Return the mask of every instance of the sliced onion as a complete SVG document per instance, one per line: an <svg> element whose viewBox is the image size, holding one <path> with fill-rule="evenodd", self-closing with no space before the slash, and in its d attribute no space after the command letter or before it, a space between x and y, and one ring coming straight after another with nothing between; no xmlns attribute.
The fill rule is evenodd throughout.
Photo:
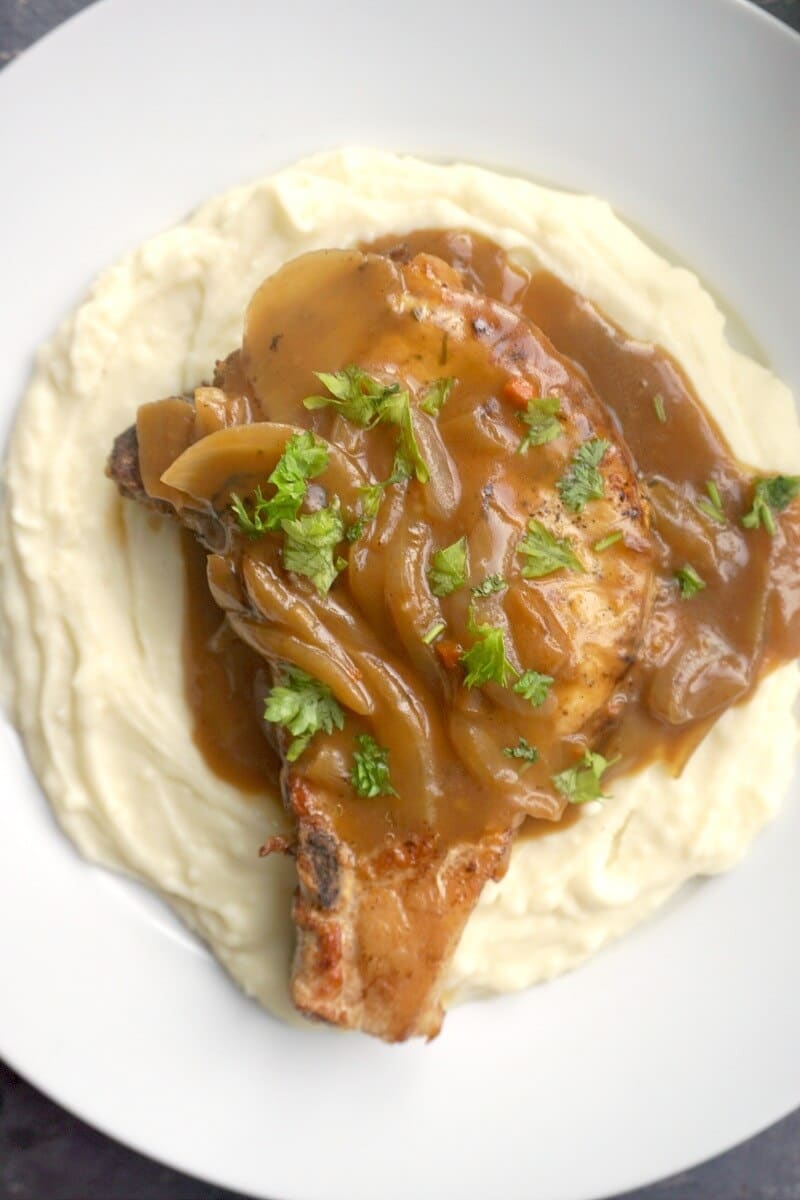
<svg viewBox="0 0 800 1200"><path fill-rule="evenodd" d="M298 427L268 422L259 422L219 430L193 444L178 457L160 478L164 484L195 499L218 507L228 503L231 493L237 491L245 494L264 481L274 468L291 436L306 432ZM365 477L359 468L335 446L327 444L329 463L322 477L331 490L345 503L352 503L359 487L365 483Z"/></svg>

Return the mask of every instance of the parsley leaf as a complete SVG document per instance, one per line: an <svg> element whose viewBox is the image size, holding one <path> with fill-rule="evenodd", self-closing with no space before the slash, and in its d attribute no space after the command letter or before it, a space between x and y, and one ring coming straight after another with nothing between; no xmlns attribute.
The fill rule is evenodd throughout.
<svg viewBox="0 0 800 1200"><path fill-rule="evenodd" d="M356 734L355 740L358 748L353 755L353 765L350 775L350 782L359 795L367 797L394 795L398 794L392 785L388 761L389 751L379 745L370 734Z"/></svg>
<svg viewBox="0 0 800 1200"><path fill-rule="evenodd" d="M464 682L466 687L470 688L492 682L505 686L510 675L518 673L506 656L503 628L482 624L478 625L474 619L474 608L470 606L468 624L468 630L476 639L471 648L461 654L459 662L468 670Z"/></svg>
<svg viewBox="0 0 800 1200"><path fill-rule="evenodd" d="M763 525L771 536L777 531L772 511L782 511L800 492L800 476L778 476L758 480L755 486L752 508L741 519L742 526L749 529Z"/></svg>
<svg viewBox="0 0 800 1200"><path fill-rule="evenodd" d="M508 586L506 580L499 574L494 574L484 579L482 583L471 588L471 593L476 596L481 597L485 597L496 593L502 590Z"/></svg>
<svg viewBox="0 0 800 1200"><path fill-rule="evenodd" d="M427 573L429 585L433 594L438 597L447 596L465 584L467 577L467 538L463 536L451 545L433 553Z"/></svg>
<svg viewBox="0 0 800 1200"><path fill-rule="evenodd" d="M361 537L365 531L367 523L366 519L360 515L356 520L345 527L344 536L349 543L353 543Z"/></svg>
<svg viewBox="0 0 800 1200"><path fill-rule="evenodd" d="M513 686L513 691L521 696L535 707L540 706L546 699L554 681L553 677L533 670L526 670Z"/></svg>
<svg viewBox="0 0 800 1200"><path fill-rule="evenodd" d="M591 752L587 750L579 763L553 776L552 781L558 791L571 803L580 804L595 800L609 798L603 792L601 786L602 775L618 759L606 760L601 754Z"/></svg>
<svg viewBox="0 0 800 1200"><path fill-rule="evenodd" d="M536 762L539 756L539 751L524 738L520 735L517 745L512 747L505 747L502 752L507 757L520 760L524 763L523 770L529 765Z"/></svg>
<svg viewBox="0 0 800 1200"><path fill-rule="evenodd" d="M541 446L554 440L563 435L563 429L557 417L560 412L560 399L556 397L535 398L529 401L525 412L519 414L520 420L527 426L527 430L518 447L518 453L526 453L530 446Z"/></svg>
<svg viewBox="0 0 800 1200"><path fill-rule="evenodd" d="M268 531L269 526L264 515L269 503L263 494L262 490L259 485L252 494L250 501L252 511L248 511L246 504L235 492L231 494L230 504L240 531L250 538L259 538Z"/></svg>
<svg viewBox="0 0 800 1200"><path fill-rule="evenodd" d="M315 372L317 378L330 391L330 396L315 395L304 398L303 404L308 409L318 409L330 406L335 407L348 420L365 427L374 423L380 419L382 410L388 398L399 393L401 387L397 382L386 386L355 364L351 363L339 371L333 373Z"/></svg>
<svg viewBox="0 0 800 1200"><path fill-rule="evenodd" d="M653 396L653 403L657 419L661 424L666 423L667 419L663 398L660 393Z"/></svg>
<svg viewBox="0 0 800 1200"><path fill-rule="evenodd" d="M408 391L401 388L399 383L383 384L354 363L334 373L316 372L317 376L332 395L328 396L317 395L306 397L303 402L307 409L316 409L333 406L346 418L363 427L368 427L380 422L397 425L399 429L398 458L395 469L404 471L404 477L415 475L420 482L425 483L429 480L429 470L422 456L414 433L411 403Z"/></svg>
<svg viewBox="0 0 800 1200"><path fill-rule="evenodd" d="M370 519L374 519L377 515L384 497L386 484L384 483L369 484L359 488L359 493L362 512L364 516Z"/></svg>
<svg viewBox="0 0 800 1200"><path fill-rule="evenodd" d="M308 577L315 585L320 595L326 594L339 572L346 564L342 559L334 560L333 550L345 535L344 523L341 516L338 497L334 498L329 506L281 523L286 538L283 550L283 564L286 570Z"/></svg>
<svg viewBox="0 0 800 1200"><path fill-rule="evenodd" d="M356 520L345 529L345 537L348 542L352 543L362 536L369 522L374 519L377 515L384 497L386 486L392 481L391 479L383 483L377 483L363 486L359 488L360 505L360 512Z"/></svg>
<svg viewBox="0 0 800 1200"><path fill-rule="evenodd" d="M288 762L294 762L302 753L316 732L332 733L334 728L343 729L345 715L329 687L295 666L286 666L279 672L279 681L270 691L265 702L264 717L268 722L282 725L294 736L286 755Z"/></svg>
<svg viewBox="0 0 800 1200"><path fill-rule="evenodd" d="M605 491L604 479L598 468L610 444L606 439L594 438L582 444L572 457L568 470L557 485L560 496L565 505L574 512L580 512L590 500L603 498Z"/></svg>
<svg viewBox="0 0 800 1200"><path fill-rule="evenodd" d="M290 437L276 466L266 481L276 488L275 495L268 499L264 497L261 487L256 488L248 507L235 492L231 497L231 507L240 530L251 538L261 537L266 531L279 529L283 520L296 518L306 492L307 480L320 474L328 464L329 457L327 447L308 430Z"/></svg>
<svg viewBox="0 0 800 1200"><path fill-rule="evenodd" d="M419 405L421 410L432 416L438 415L449 396L455 383L455 378L440 378L432 382L425 391Z"/></svg>
<svg viewBox="0 0 800 1200"><path fill-rule="evenodd" d="M696 507L708 517L717 523L725 524L725 516L719 491L715 482L709 479L705 485L708 497L703 497L696 502Z"/></svg>
<svg viewBox="0 0 800 1200"><path fill-rule="evenodd" d="M690 564L686 565L674 572L674 577L678 583L682 599L689 599L698 592L706 588L707 585L697 572Z"/></svg>
<svg viewBox="0 0 800 1200"><path fill-rule="evenodd" d="M423 636L421 640L424 644L429 645L435 641L446 629L446 623L442 621L434 624Z"/></svg>
<svg viewBox="0 0 800 1200"><path fill-rule="evenodd" d="M552 534L537 520L532 518L528 523L528 531L518 544L516 553L523 556L528 560L520 571L525 578L540 578L561 569L584 571L583 567L573 551L569 539L558 539Z"/></svg>
<svg viewBox="0 0 800 1200"><path fill-rule="evenodd" d="M429 481L429 470L420 452L413 426L412 410L408 391L402 390L388 395L381 408L379 419L399 426L399 441L393 474L402 471L405 478L414 475L422 484Z"/></svg>
<svg viewBox="0 0 800 1200"><path fill-rule="evenodd" d="M622 539L623 535L621 531L615 531L598 540L593 546L594 552L601 553L617 542Z"/></svg>

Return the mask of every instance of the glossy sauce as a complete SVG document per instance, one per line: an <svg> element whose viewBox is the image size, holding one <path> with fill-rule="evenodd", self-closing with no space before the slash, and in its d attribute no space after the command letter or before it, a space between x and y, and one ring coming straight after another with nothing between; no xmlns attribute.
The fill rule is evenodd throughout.
<svg viewBox="0 0 800 1200"><path fill-rule="evenodd" d="M278 754L268 739L269 726L262 719L264 697L268 688L264 661L232 633L211 596L206 577L206 554L193 535L184 530L181 539L184 567L185 592L183 655L186 694L193 717L193 736L207 763L218 777L248 793L275 792L280 766Z"/></svg>
<svg viewBox="0 0 800 1200"><path fill-rule="evenodd" d="M677 364L661 349L633 341L556 278L543 272L529 277L490 242L460 232L422 231L400 240L387 237L367 248L403 261L420 251L434 254L460 271L469 286L525 314L549 337L556 348L585 371L631 451L651 509L657 582L653 613L644 628L634 667L620 681L592 743L622 757L615 770L622 774L660 757L677 769L724 708L747 697L765 670L800 653L800 527L796 506L780 515L774 539L764 530L744 531L738 522L752 501L752 476L733 459L722 436L702 408ZM185 659L188 696L195 716L195 738L214 771L249 790L276 788L277 760L265 738L260 717L266 687L262 656L235 637L218 635L219 616L203 580L205 552L185 540L187 569ZM353 841L380 842L393 827L392 807L341 792L342 826ZM358 718L309 759L310 780L346 776L354 729L362 727ZM449 768L453 777L438 782L462 826L469 824L472 805L477 828L485 818L485 805L476 798L484 789L468 782L463 772ZM719 487L727 520L723 526L710 521L696 506L709 478ZM708 586L689 600L682 600L673 575L686 562L694 566ZM376 605L372 621L389 656L400 658L406 651ZM414 821L425 821L425 796L417 796ZM389 453L372 465L377 478L390 465ZM657 420L654 396L662 398L666 422ZM551 821L534 821L529 829L557 828ZM273 640L264 651L275 658L281 645ZM239 386L245 383L239 360L233 360ZM348 435L340 420L332 438ZM273 566L267 557L261 565L267 579ZM474 708L484 701L474 693L467 700ZM438 681L428 678L432 696L437 696ZM574 807L565 814L570 821L580 812ZM252 629L254 645L264 631ZM504 723L517 719L501 712Z"/></svg>

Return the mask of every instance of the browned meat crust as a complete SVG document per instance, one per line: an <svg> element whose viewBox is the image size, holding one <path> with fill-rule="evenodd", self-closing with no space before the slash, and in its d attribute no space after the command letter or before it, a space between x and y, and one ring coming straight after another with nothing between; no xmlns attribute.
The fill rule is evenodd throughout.
<svg viewBox="0 0 800 1200"><path fill-rule="evenodd" d="M106 473L116 484L121 496L146 503L152 503L145 491L140 472L138 438L136 426L132 425L116 437L106 467Z"/></svg>
<svg viewBox="0 0 800 1200"><path fill-rule="evenodd" d="M509 828L442 848L436 836L415 836L362 860L329 829L325 807L301 780L292 780L288 805L298 819L297 866L299 883L293 911L298 935L293 974L293 1000L300 1011L340 1026L364 1031L392 1042L422 1035L431 1038L439 1032L444 1014L442 999L443 977L465 925L488 879L500 879L506 870L514 830Z"/></svg>

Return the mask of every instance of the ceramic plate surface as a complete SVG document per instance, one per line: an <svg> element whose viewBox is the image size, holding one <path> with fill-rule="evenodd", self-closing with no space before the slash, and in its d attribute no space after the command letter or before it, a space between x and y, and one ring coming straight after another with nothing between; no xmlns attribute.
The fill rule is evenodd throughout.
<svg viewBox="0 0 800 1200"><path fill-rule="evenodd" d="M57 829L11 728L0 728L0 1052L39 1087L111 1135L189 1172L261 1196L291 1200L388 1200L414 1198L589 1200L677 1171L752 1134L800 1103L800 961L799 780L781 815L732 874L687 889L660 915L580 971L529 993L455 1010L435 1044L387 1047L361 1036L285 1028L248 1002L162 906L139 889L83 863ZM103 267L213 194L317 150L350 143L478 162L602 195L700 272L749 327L770 363L800 393L797 281L800 276L800 38L740 0L495 0L403 0L402 4L185 0L104 0L49 36L0 76L0 223L3 239L0 405L4 437L30 370L32 353Z"/></svg>

